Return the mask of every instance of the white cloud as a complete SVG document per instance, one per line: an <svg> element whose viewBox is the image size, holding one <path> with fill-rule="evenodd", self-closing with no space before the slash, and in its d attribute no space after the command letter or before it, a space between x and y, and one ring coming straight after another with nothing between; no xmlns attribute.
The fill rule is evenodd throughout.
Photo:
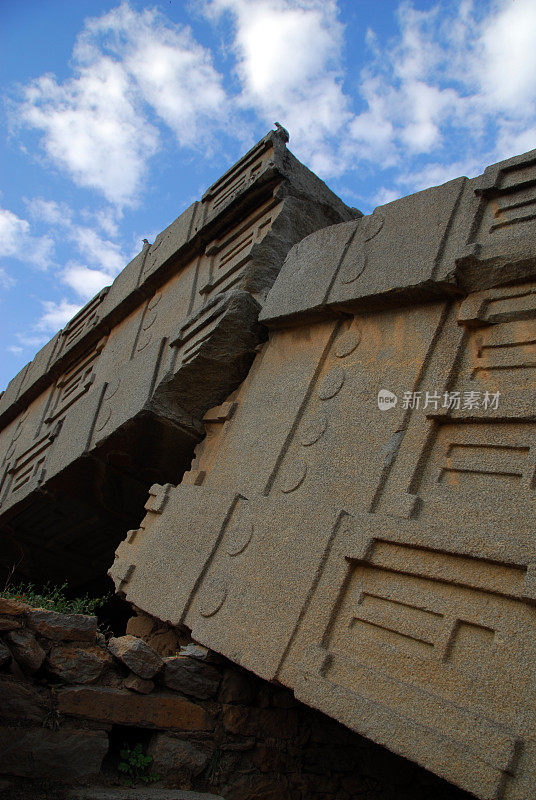
<svg viewBox="0 0 536 800"><path fill-rule="evenodd" d="M34 351L43 346L48 340L48 336L44 334L39 334L38 336L35 332L31 332L21 333L20 332L16 334L17 340L25 347L32 348Z"/></svg>
<svg viewBox="0 0 536 800"><path fill-rule="evenodd" d="M86 266L75 263L70 263L66 267L62 274L62 281L73 289L84 301L88 300L92 297L105 286L110 284L113 280L115 274L99 269L93 269Z"/></svg>
<svg viewBox="0 0 536 800"><path fill-rule="evenodd" d="M517 0L513 2L498 2L496 11L487 18L482 26L478 47L478 59L476 63L476 72L483 93L491 109L501 108L510 112L515 116L523 114L527 105L534 107L536 87L536 5L533 0Z"/></svg>
<svg viewBox="0 0 536 800"><path fill-rule="evenodd" d="M428 176L431 181L455 177L460 160L475 171L490 163L534 147L536 143L536 7L533 0L503 0L482 4L463 0L449 9L438 5L427 11L418 11L408 2L400 3L398 11L400 35L382 49L372 31L366 36L373 58L363 71L359 90L366 107L349 125L351 138L345 147L347 157L354 150L359 156L402 169L397 182L421 189L420 180L413 185L403 178L411 173L407 168L408 161L419 156L434 155L435 163L428 165ZM456 161L447 161L451 153L456 153Z"/></svg>
<svg viewBox="0 0 536 800"><path fill-rule="evenodd" d="M159 148L160 134L153 115L172 128L181 146L195 146L204 140L216 123L223 124L225 109L225 96L220 77L213 67L210 52L195 41L189 29L174 25L154 9L135 11L126 2L102 16L87 20L73 51L73 78L61 83L51 74L43 75L25 87L23 101L18 108L18 116L23 123L42 132L42 145L52 162L70 175L77 185L95 189L119 207L137 204L146 174L148 160Z"/></svg>
<svg viewBox="0 0 536 800"><path fill-rule="evenodd" d="M39 198L35 198L26 202L32 219L61 229L63 237L75 245L79 255L87 264L83 265L75 261L70 261L64 269L59 272L60 279L74 290L80 297L87 299L111 282L126 264L128 260L120 244L109 239L104 238L92 227L75 222L73 211L65 204ZM114 232L115 218L110 210L101 210L93 214L84 209L80 215L90 220L99 219L102 227Z"/></svg>
<svg viewBox="0 0 536 800"><path fill-rule="evenodd" d="M0 288L4 289L8 289L15 285L16 282L14 278L6 272L6 270L0 267Z"/></svg>
<svg viewBox="0 0 536 800"><path fill-rule="evenodd" d="M133 87L123 67L104 56L96 56L94 62L76 69L76 77L60 85L52 75L44 75L25 88L24 101L19 110L21 119L30 126L43 132L42 144L51 160L70 175L78 185L99 190L110 201L121 205L134 203L142 181L146 159L156 151L158 137L157 130L137 113Z"/></svg>
<svg viewBox="0 0 536 800"><path fill-rule="evenodd" d="M117 216L114 212L114 208L109 208L97 210L93 214L93 218L97 224L105 234L112 237L116 237L118 235L119 231Z"/></svg>
<svg viewBox="0 0 536 800"><path fill-rule="evenodd" d="M93 59L96 46L106 47L119 61L134 83L141 97L174 132L180 146L195 146L213 129L216 121L223 122L226 111L225 105L226 97L220 76L213 67L210 51L195 41L189 28L173 25L154 9L146 9L139 13L125 3L102 17L88 21L85 33L80 37L76 52L81 60Z"/></svg>
<svg viewBox="0 0 536 800"><path fill-rule="evenodd" d="M29 212L34 221L49 225L63 227L72 224L73 212L65 203L59 203L55 201L48 201L42 198L35 198L25 201Z"/></svg>
<svg viewBox="0 0 536 800"><path fill-rule="evenodd" d="M70 302L63 297L59 302L42 300L44 311L40 319L36 325L37 329L53 333L64 326L80 309L82 305ZM35 336L35 341L43 341Z"/></svg>
<svg viewBox="0 0 536 800"><path fill-rule="evenodd" d="M349 102L342 89L342 74L340 61L344 29L338 18L337 3L333 0L219 0L209 0L204 7L208 16L216 20L226 13L230 14L234 25L233 49L237 60L236 69L242 88L238 103L245 108L251 108L269 126L277 119L292 131L293 149L317 171L335 173L341 171L334 143L350 119Z"/></svg>
<svg viewBox="0 0 536 800"><path fill-rule="evenodd" d="M0 208L0 257L10 257L30 264L35 267L45 269L51 264L54 250L54 242L50 236L37 236L31 233L30 223L26 220L19 217L7 209Z"/></svg>

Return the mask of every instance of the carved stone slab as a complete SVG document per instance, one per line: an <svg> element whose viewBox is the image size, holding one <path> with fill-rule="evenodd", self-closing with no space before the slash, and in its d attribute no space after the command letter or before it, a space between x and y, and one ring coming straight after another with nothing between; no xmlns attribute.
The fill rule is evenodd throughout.
<svg viewBox="0 0 536 800"><path fill-rule="evenodd" d="M129 264L112 285L95 296L10 384L0 400L0 527L4 535L6 570L16 562L20 571L35 579L69 580L74 587L104 574L125 531L138 526L149 485L177 481L189 464L195 444L203 434L202 414L221 401L241 383L265 334L258 322L259 309L291 246L316 229L358 216L290 153L278 132L270 132L203 195L202 200L189 207Z"/></svg>
<svg viewBox="0 0 536 800"><path fill-rule="evenodd" d="M110 573L125 598L148 613L191 629L195 639L258 674L293 688L297 697L392 750L419 763L484 800L526 800L533 795L536 778L536 543L534 532L536 458L536 309L534 237L530 235L532 192L536 182L535 154L528 154L491 169L493 185L462 179L385 206L367 218L325 229L308 237L291 251L261 314L272 330L241 388L205 417L207 435L181 485L165 489L167 500L159 515L150 510L138 532L122 544ZM483 227L482 203L488 190L498 197L500 228ZM467 244L478 239L482 249L468 261Z"/></svg>

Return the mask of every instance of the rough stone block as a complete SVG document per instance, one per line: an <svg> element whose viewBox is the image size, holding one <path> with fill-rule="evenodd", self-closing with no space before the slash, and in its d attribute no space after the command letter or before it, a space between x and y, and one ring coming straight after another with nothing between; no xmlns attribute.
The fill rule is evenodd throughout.
<svg viewBox="0 0 536 800"><path fill-rule="evenodd" d="M92 683L98 680L106 668L112 665L112 658L102 647L73 644L66 644L52 647L47 658L47 670L66 683L83 684Z"/></svg>
<svg viewBox="0 0 536 800"><path fill-rule="evenodd" d="M121 637L111 638L108 643L108 647L111 653L119 660L140 677L147 680L153 678L162 667L164 663L161 656L142 640L134 636L128 634Z"/></svg>
<svg viewBox="0 0 536 800"><path fill-rule="evenodd" d="M21 627L22 623L21 618L11 615L0 615L0 631L7 631L14 630Z"/></svg>
<svg viewBox="0 0 536 800"><path fill-rule="evenodd" d="M0 642L0 667L10 661L11 657L11 653L10 651L3 642Z"/></svg>
<svg viewBox="0 0 536 800"><path fill-rule="evenodd" d="M129 800L226 800L222 797L211 793L197 792L184 790L170 789L165 789L150 787L145 787L141 788L132 788L128 790ZM125 792L124 788L100 787L92 787L90 788L76 789L69 791L68 800L124 800L125 796Z"/></svg>
<svg viewBox="0 0 536 800"><path fill-rule="evenodd" d="M7 634L6 639L14 657L20 666L31 672L37 671L41 666L45 658L46 654L32 633L27 630L21 629L19 630L14 630Z"/></svg>
<svg viewBox="0 0 536 800"><path fill-rule="evenodd" d="M145 696L119 690L91 687L83 688L68 688L58 691L58 710L64 714L109 723L163 729L173 729L187 731L202 731L209 730L214 726L203 708L180 697L169 693L155 693Z"/></svg>
<svg viewBox="0 0 536 800"><path fill-rule="evenodd" d="M153 690L155 685L153 681L141 678L134 673L130 673L123 681L123 686L127 689L134 691L140 694L150 694Z"/></svg>
<svg viewBox="0 0 536 800"><path fill-rule="evenodd" d="M11 617L17 617L24 619L30 607L26 604L20 601L7 598L0 598L0 614L4 615L5 614Z"/></svg>
<svg viewBox="0 0 536 800"><path fill-rule="evenodd" d="M198 699L206 699L214 697L217 693L221 678L220 672L216 669L198 659L183 655L166 658L163 676L163 684L171 689Z"/></svg>
<svg viewBox="0 0 536 800"><path fill-rule="evenodd" d="M97 634L97 617L79 614L66 614L44 609L36 609L29 612L28 617L28 625L39 635L54 641L83 641L94 642Z"/></svg>

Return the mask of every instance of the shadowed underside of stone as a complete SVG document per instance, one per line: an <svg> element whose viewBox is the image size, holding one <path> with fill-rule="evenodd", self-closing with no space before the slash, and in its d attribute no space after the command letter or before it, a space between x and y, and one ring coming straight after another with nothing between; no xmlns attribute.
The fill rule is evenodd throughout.
<svg viewBox="0 0 536 800"><path fill-rule="evenodd" d="M535 151L493 166L472 182L462 178L376 209L371 216L326 228L305 238L291 250L260 314L271 333L239 390L204 415L207 434L180 485L153 485L142 524L119 547L111 573L118 591L141 610L192 630L195 639L261 676L289 686L300 699L485 800L528 800L536 783L536 543L534 535L536 339L536 155ZM377 399L382 389L396 398L384 411Z"/></svg>
<svg viewBox="0 0 536 800"><path fill-rule="evenodd" d="M290 247L317 228L357 217L360 213L344 205L317 177L293 157L279 133L270 132L203 195L128 264L111 286L99 293L59 332L11 382L0 400L0 520L5 565L35 579L68 580L73 587L104 575L125 530L138 526L149 487L155 482L179 481L203 432L202 418L207 409L223 400L245 378L257 346L266 336L258 322L259 306L273 282Z"/></svg>

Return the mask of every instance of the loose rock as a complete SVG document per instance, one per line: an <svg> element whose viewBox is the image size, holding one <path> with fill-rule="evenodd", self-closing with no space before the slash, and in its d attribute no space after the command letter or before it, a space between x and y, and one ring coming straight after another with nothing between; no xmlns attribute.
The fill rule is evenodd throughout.
<svg viewBox="0 0 536 800"><path fill-rule="evenodd" d="M97 617L79 614L68 614L42 609L31 610L28 616L28 621L31 628L41 635L55 641L94 641L97 633Z"/></svg>
<svg viewBox="0 0 536 800"><path fill-rule="evenodd" d="M171 657L165 659L165 666L163 681L166 686L187 695L201 699L207 699L215 696L218 690L221 679L220 673L215 668L196 659L180 655Z"/></svg>
<svg viewBox="0 0 536 800"><path fill-rule="evenodd" d="M23 719L27 722L41 723L44 716L44 704L38 693L33 689L23 685L20 682L8 679L0 680L0 717L3 719L19 721Z"/></svg>
<svg viewBox="0 0 536 800"><path fill-rule="evenodd" d="M134 636L127 634L127 635L115 638L111 638L108 643L108 647L111 653L131 670L140 677L144 679L150 679L160 670L164 663L161 656L142 640Z"/></svg>
<svg viewBox="0 0 536 800"><path fill-rule="evenodd" d="M77 644L66 644L52 648L47 659L47 664L49 671L67 683L84 684L93 683L101 676L105 668L113 663L109 654L101 648L94 646L81 646Z"/></svg>
<svg viewBox="0 0 536 800"><path fill-rule="evenodd" d="M12 654L20 666L32 672L37 671L41 666L46 656L45 652L31 632L26 630L21 629L10 632L6 638L11 648Z"/></svg>

